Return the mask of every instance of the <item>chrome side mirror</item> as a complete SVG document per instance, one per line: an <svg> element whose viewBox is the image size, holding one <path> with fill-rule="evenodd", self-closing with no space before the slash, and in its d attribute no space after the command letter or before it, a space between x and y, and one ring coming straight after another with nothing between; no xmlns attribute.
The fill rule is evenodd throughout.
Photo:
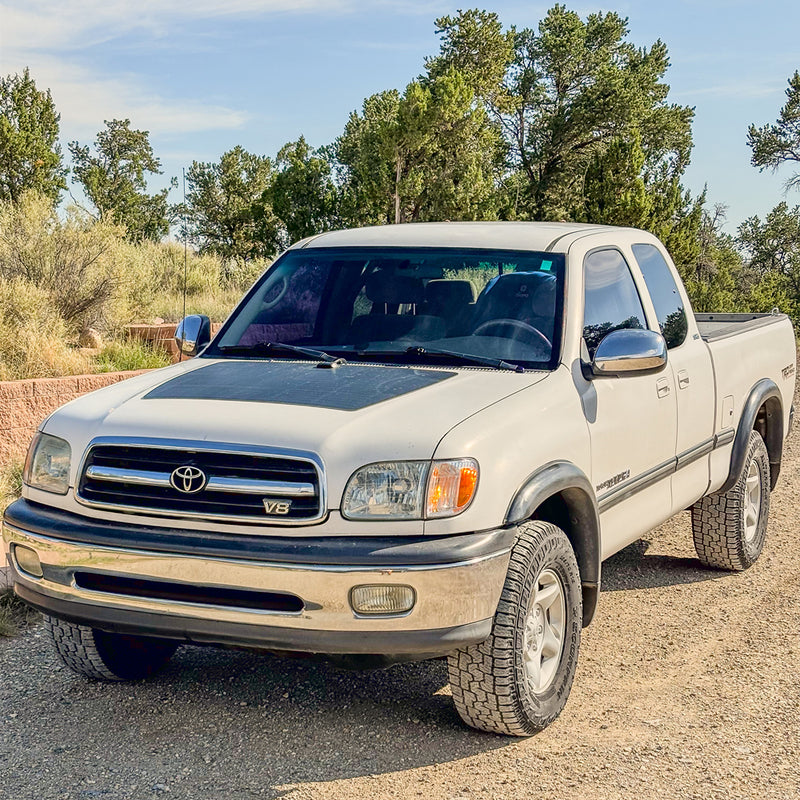
<svg viewBox="0 0 800 800"><path fill-rule="evenodd" d="M619 377L652 373L663 370L667 363L667 348L665 339L661 334L650 330L638 329L618 329L607 334L600 342L588 367L588 377Z"/></svg>
<svg viewBox="0 0 800 800"><path fill-rule="evenodd" d="M178 325L175 332L175 340L179 350L183 354L192 357L204 349L211 339L211 327L209 318L204 315L187 315Z"/></svg>

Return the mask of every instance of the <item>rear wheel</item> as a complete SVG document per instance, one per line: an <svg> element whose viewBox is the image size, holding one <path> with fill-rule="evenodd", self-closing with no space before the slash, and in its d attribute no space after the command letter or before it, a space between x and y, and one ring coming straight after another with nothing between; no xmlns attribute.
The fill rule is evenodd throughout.
<svg viewBox="0 0 800 800"><path fill-rule="evenodd" d="M507 735L526 736L540 731L556 719L566 704L576 670L582 623L582 603L579 570L571 544L562 530L549 523L534 521L520 526L491 634L484 642L454 651L448 658L450 683L457 712L467 724L478 729Z"/></svg>
<svg viewBox="0 0 800 800"><path fill-rule="evenodd" d="M740 571L747 569L759 558L765 542L770 502L770 469L768 452L761 436L757 431L752 430L742 471L734 486L725 493L712 495L703 498L694 505L691 510L694 543L698 556L703 564L722 569Z"/></svg>
<svg viewBox="0 0 800 800"><path fill-rule="evenodd" d="M76 673L95 680L110 681L136 680L150 676L162 668L177 649L177 643L148 637L110 633L47 616L45 620L57 652L63 663Z"/></svg>

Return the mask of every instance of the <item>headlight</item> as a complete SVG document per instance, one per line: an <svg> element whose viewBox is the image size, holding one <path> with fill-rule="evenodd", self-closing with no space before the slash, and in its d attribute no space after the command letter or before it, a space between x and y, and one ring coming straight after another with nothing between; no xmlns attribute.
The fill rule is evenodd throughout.
<svg viewBox="0 0 800 800"><path fill-rule="evenodd" d="M23 472L23 482L30 487L63 495L67 493L69 485L71 450L69 443L60 438L42 433L37 433L29 447Z"/></svg>
<svg viewBox="0 0 800 800"><path fill-rule="evenodd" d="M409 519L420 519L422 515L426 477L430 461L410 461L408 462L385 462L368 465L356 471L347 483L342 503L342 513L347 519L384 519L388 520Z"/></svg>
<svg viewBox="0 0 800 800"><path fill-rule="evenodd" d="M341 507L342 515L347 519L394 520L409 520L453 516L462 512L469 506L477 487L478 465L474 459L457 459L445 461L415 461L383 462L365 466L355 472L346 485Z"/></svg>

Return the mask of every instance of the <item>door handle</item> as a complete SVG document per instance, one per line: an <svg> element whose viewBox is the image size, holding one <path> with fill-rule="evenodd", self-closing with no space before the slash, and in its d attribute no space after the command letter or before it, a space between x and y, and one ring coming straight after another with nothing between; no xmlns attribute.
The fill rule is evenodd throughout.
<svg viewBox="0 0 800 800"><path fill-rule="evenodd" d="M657 381L657 395L659 398L663 398L669 395L671 390L670 384L667 378L662 378Z"/></svg>
<svg viewBox="0 0 800 800"><path fill-rule="evenodd" d="M690 382L689 374L687 370L680 370L678 373L678 385L680 389L684 389L688 387Z"/></svg>

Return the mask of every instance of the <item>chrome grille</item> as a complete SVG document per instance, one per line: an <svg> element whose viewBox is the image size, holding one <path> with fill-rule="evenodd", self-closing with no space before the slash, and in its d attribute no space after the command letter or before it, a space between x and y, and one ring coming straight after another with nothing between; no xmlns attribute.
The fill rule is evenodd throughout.
<svg viewBox="0 0 800 800"><path fill-rule="evenodd" d="M319 463L310 455L284 451L263 451L246 446L188 442L172 443L155 440L134 443L116 440L112 442L98 440L90 446L82 466L77 498L81 503L134 513L270 524L307 524L321 520L325 512L322 475ZM175 470L187 465L201 470L205 477L202 488L191 492L179 491L172 477Z"/></svg>

